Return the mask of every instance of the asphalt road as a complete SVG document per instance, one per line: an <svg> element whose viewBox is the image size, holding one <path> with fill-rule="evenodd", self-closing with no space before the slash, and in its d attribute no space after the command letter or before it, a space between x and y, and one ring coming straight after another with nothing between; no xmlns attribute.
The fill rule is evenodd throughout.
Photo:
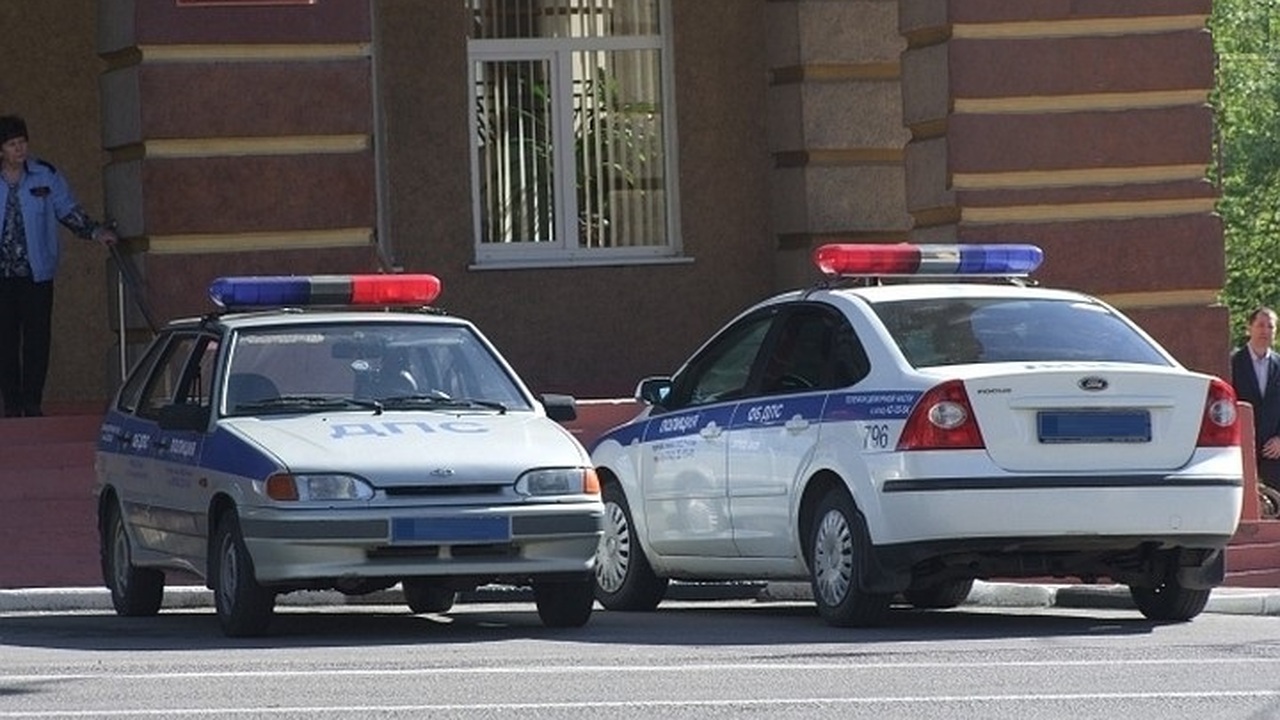
<svg viewBox="0 0 1280 720"><path fill-rule="evenodd" d="M651 614L597 612L586 627L569 631L544 629L529 603L460 604L450 616L413 616L395 605L282 607L270 637L232 641L221 636L210 612L203 608L167 610L155 618L129 619L94 611L0 614L0 718L655 718L1011 718L1049 720L1092 718L1280 718L1280 618L1266 615L1206 614L1187 624L1152 624L1130 609L968 606L945 612L896 611L887 627L870 630L835 629L823 624L808 602L668 602Z"/></svg>

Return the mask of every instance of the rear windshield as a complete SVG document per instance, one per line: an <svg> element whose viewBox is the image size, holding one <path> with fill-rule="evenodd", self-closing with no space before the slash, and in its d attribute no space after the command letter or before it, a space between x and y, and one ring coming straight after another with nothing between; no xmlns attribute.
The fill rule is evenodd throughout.
<svg viewBox="0 0 1280 720"><path fill-rule="evenodd" d="M1065 300L990 298L935 298L876 303L874 309L910 363L917 368L943 365L1021 361L1121 362L1166 366L1171 364L1155 346L1114 313L1099 305Z"/></svg>

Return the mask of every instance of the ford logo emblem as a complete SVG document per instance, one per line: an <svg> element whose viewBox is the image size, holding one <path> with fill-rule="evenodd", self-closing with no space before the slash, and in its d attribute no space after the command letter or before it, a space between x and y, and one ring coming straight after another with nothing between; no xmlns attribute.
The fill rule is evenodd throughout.
<svg viewBox="0 0 1280 720"><path fill-rule="evenodd" d="M1109 386L1108 381L1103 378L1094 376L1090 376L1081 379L1078 383L1081 390L1093 392L1106 390Z"/></svg>

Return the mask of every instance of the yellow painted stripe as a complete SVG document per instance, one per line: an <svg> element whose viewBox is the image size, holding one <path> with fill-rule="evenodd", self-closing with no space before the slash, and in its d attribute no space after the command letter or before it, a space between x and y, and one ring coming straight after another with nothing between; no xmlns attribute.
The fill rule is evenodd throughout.
<svg viewBox="0 0 1280 720"><path fill-rule="evenodd" d="M1095 220L1110 220L1151 217L1162 217L1213 213L1216 201L1212 198L1186 199L1052 205L1038 205L995 207L966 207L961 209L961 222L975 224L1069 222Z"/></svg>
<svg viewBox="0 0 1280 720"><path fill-rule="evenodd" d="M957 24L952 27L952 39L1031 39L1148 34L1206 29L1207 15L1184 15L1180 16L1165 16L1118 18L1096 18L1073 20Z"/></svg>
<svg viewBox="0 0 1280 720"><path fill-rule="evenodd" d="M1206 165L1175 165L1120 168L1097 168L1062 170L1024 171L992 173L955 173L952 177L952 188L959 190L1019 189L1083 186L1088 185L1120 185L1184 181L1204 179L1207 169Z"/></svg>
<svg viewBox="0 0 1280 720"><path fill-rule="evenodd" d="M958 98L953 101L954 114L1015 114L1111 111L1205 105L1208 101L1209 89L1180 90L1127 93L1105 93L1053 96L1031 96L988 98Z"/></svg>
<svg viewBox="0 0 1280 720"><path fill-rule="evenodd" d="M1105 302L1121 309L1183 307L1200 307L1217 305L1220 301L1220 289L1187 289L1180 290L1120 293L1098 296Z"/></svg>
<svg viewBox="0 0 1280 720"><path fill-rule="evenodd" d="M280 155L335 154L364 152L370 148L370 138L366 135L248 137L226 138L155 139L146 141L143 146L144 156L150 158L181 158Z"/></svg>
<svg viewBox="0 0 1280 720"><path fill-rule="evenodd" d="M371 56L371 46L366 43L347 43L343 44L260 44L214 45L181 44L171 45L144 45L139 47L143 62L171 63L186 62L260 62L343 60L367 58Z"/></svg>
<svg viewBox="0 0 1280 720"><path fill-rule="evenodd" d="M357 227L321 230L308 230L222 234L194 234L149 236L146 249L152 253L166 255L235 253L274 250L287 250L359 247L371 245L374 241L374 229Z"/></svg>

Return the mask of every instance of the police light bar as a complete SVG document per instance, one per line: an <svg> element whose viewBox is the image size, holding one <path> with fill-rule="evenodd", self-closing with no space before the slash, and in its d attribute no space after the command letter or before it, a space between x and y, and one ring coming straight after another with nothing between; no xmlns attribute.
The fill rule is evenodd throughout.
<svg viewBox="0 0 1280 720"><path fill-rule="evenodd" d="M827 276L887 276L914 275L1025 276L1038 268L1043 259L1043 252L1038 246L1023 244L951 244L829 244L818 247L813 254L813 262Z"/></svg>
<svg viewBox="0 0 1280 720"><path fill-rule="evenodd" d="M210 299L221 308L329 306L415 306L428 305L440 295L441 281L431 274L396 274L388 275L249 276L220 277L209 286Z"/></svg>

